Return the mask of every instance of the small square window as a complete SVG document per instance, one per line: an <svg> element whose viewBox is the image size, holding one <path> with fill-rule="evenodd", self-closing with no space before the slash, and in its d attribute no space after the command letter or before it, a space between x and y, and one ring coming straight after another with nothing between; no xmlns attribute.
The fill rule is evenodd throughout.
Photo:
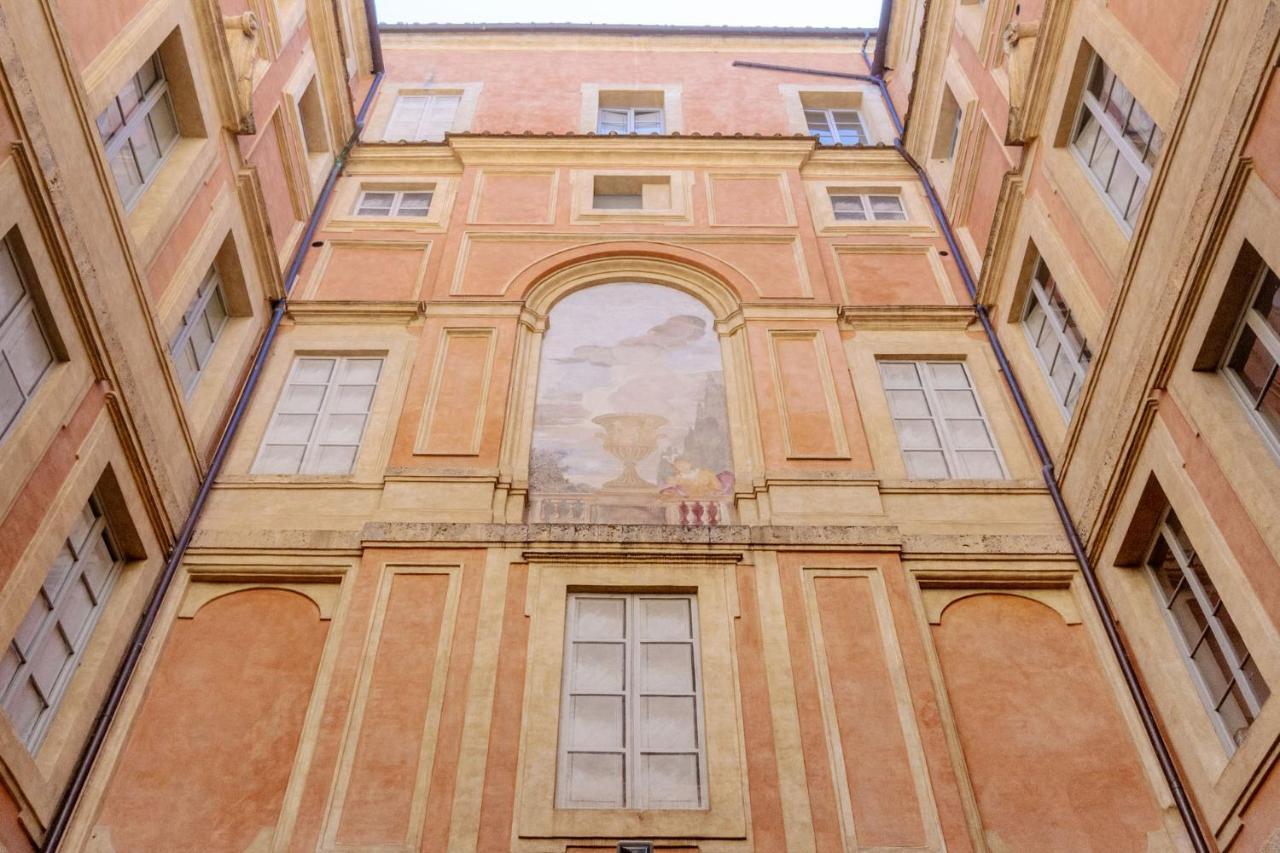
<svg viewBox="0 0 1280 853"><path fill-rule="evenodd" d="M1256 422L1274 439L1280 440L1280 278L1264 264L1223 367Z"/></svg>
<svg viewBox="0 0 1280 853"><path fill-rule="evenodd" d="M963 111L950 88L944 86L942 103L931 153L933 159L949 160L954 157L958 146L960 129L963 117Z"/></svg>
<svg viewBox="0 0 1280 853"><path fill-rule="evenodd" d="M151 56L114 97L97 118L97 127L112 172L126 209L133 205L158 172L165 157L179 139L179 128L159 52Z"/></svg>
<svg viewBox="0 0 1280 853"><path fill-rule="evenodd" d="M329 137L319 90L318 79L314 77L307 86L298 102L298 107L304 145L309 156L323 156L330 151Z"/></svg>
<svg viewBox="0 0 1280 853"><path fill-rule="evenodd" d="M434 186L424 186L419 188L407 189L365 190L360 194L356 204L356 215L363 217L412 217L423 218L428 216L434 193Z"/></svg>
<svg viewBox="0 0 1280 853"><path fill-rule="evenodd" d="M830 195L835 221L906 221L906 215L900 196L896 194L876 193L867 193L837 190L831 190Z"/></svg>
<svg viewBox="0 0 1280 853"><path fill-rule="evenodd" d="M211 358L216 344L229 318L221 280L215 268L209 271L188 308L182 316L180 325L170 344L170 351L184 392L190 394L200 379Z"/></svg>
<svg viewBox="0 0 1280 853"><path fill-rule="evenodd" d="M1048 381L1052 392L1065 416L1070 417L1084 383L1092 356L1087 342L1047 265L1041 260L1036 263L1022 320L1024 330Z"/></svg>
<svg viewBox="0 0 1280 853"><path fill-rule="evenodd" d="M665 132L664 92L657 90L636 91L599 91L596 132L600 134L639 135L661 134Z"/></svg>

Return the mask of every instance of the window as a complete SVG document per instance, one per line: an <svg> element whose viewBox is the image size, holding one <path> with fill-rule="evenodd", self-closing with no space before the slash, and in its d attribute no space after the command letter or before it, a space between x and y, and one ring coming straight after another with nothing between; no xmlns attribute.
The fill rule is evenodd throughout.
<svg viewBox="0 0 1280 853"><path fill-rule="evenodd" d="M618 108L608 108L600 107L598 117L597 132L601 134L615 133L620 134L660 134L664 132L663 112L661 108L644 108L640 107Z"/></svg>
<svg viewBox="0 0 1280 853"><path fill-rule="evenodd" d="M1233 345L1229 351L1224 370L1258 422L1272 438L1280 438L1280 328L1280 278L1263 263L1253 297L1245 312Z"/></svg>
<svg viewBox="0 0 1280 853"><path fill-rule="evenodd" d="M911 479L1000 479L1007 475L966 366L960 361L880 361L880 371L908 475Z"/></svg>
<svg viewBox="0 0 1280 853"><path fill-rule="evenodd" d="M222 284L216 269L211 269L198 289L194 299L182 316L180 325L170 344L170 351L184 392L188 394L193 390L210 358L215 344L227 321L228 314L222 289Z"/></svg>
<svg viewBox="0 0 1280 853"><path fill-rule="evenodd" d="M347 474L352 470L368 418L382 363L378 357L308 357L296 358L268 429L253 469L256 474Z"/></svg>
<svg viewBox="0 0 1280 853"><path fill-rule="evenodd" d="M123 562L96 498L91 498L76 519L36 597L0 661L0 682L5 686L0 703L21 740L34 753L44 735L87 644Z"/></svg>
<svg viewBox="0 0 1280 853"><path fill-rule="evenodd" d="M805 107L804 114L809 134L818 138L819 144L826 145L840 144L847 145L862 145L870 144L859 111L855 109L823 108Z"/></svg>
<svg viewBox="0 0 1280 853"><path fill-rule="evenodd" d="M356 207L357 216L382 217L427 217L433 197L434 187L413 190L365 190L359 196Z"/></svg>
<svg viewBox="0 0 1280 853"><path fill-rule="evenodd" d="M0 239L0 437L5 435L32 396L38 384L54 361L54 357L24 275L20 270L14 254L13 237Z"/></svg>
<svg viewBox="0 0 1280 853"><path fill-rule="evenodd" d="M1173 511L1167 509L1145 562L1173 634L1200 689L1202 699L1231 749L1241 742L1269 696L1270 691L1205 568Z"/></svg>
<svg viewBox="0 0 1280 853"><path fill-rule="evenodd" d="M308 156L322 156L329 152L330 146L317 78L313 78L307 86L298 102L298 108L303 140Z"/></svg>
<svg viewBox="0 0 1280 853"><path fill-rule="evenodd" d="M593 187L593 208L597 210L670 210L672 201L670 177L666 176L617 176L605 175L595 177Z"/></svg>
<svg viewBox="0 0 1280 853"><path fill-rule="evenodd" d="M899 194L877 194L849 192L841 190L831 190L830 195L835 221L906 221L906 216Z"/></svg>
<svg viewBox="0 0 1280 853"><path fill-rule="evenodd" d="M123 202L127 210L135 202L159 169L164 157L179 137L178 123L170 97L159 53L152 55L97 118L98 131Z"/></svg>
<svg viewBox="0 0 1280 853"><path fill-rule="evenodd" d="M1091 355L1086 341L1047 266L1041 259L1035 268L1023 317L1023 325L1029 340L1048 379L1051 388L1064 413L1069 416L1077 400L1089 366Z"/></svg>
<svg viewBox="0 0 1280 853"><path fill-rule="evenodd" d="M1131 229L1134 224L1163 143L1163 135L1152 118L1101 58L1094 55L1081 102L1070 146L1080 160L1110 208L1127 229Z"/></svg>
<svg viewBox="0 0 1280 853"><path fill-rule="evenodd" d="M462 96L458 93L401 95L396 98L385 136L389 140L430 141L442 141L446 132L452 129Z"/></svg>
<svg viewBox="0 0 1280 853"><path fill-rule="evenodd" d="M949 160L954 157L958 144L963 112L951 89L944 86L941 107L931 155L933 159Z"/></svg>
<svg viewBox="0 0 1280 853"><path fill-rule="evenodd" d="M557 790L560 808L697 809L706 808L706 761L702 721L702 697L696 596L691 595L571 594L568 600Z"/></svg>

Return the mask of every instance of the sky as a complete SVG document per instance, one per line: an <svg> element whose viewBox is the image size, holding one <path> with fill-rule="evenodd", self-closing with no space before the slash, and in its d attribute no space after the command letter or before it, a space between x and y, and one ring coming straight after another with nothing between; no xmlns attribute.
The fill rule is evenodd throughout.
<svg viewBox="0 0 1280 853"><path fill-rule="evenodd" d="M463 2L443 2L439 0L376 0L379 20L383 23L509 23L546 22L806 27L854 27L873 28L878 25L880 0L811 0L793 5L786 3L743 2L739 0L646 0L628 3L607 3L596 0L467 0Z"/></svg>

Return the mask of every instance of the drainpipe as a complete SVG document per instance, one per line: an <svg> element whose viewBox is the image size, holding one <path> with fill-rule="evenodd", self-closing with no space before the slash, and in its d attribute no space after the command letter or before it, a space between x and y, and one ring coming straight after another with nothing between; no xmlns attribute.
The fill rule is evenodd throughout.
<svg viewBox="0 0 1280 853"><path fill-rule="evenodd" d="M135 629L130 646L112 681L110 690L96 717L67 789L61 799L40 847L41 853L58 850L126 690L160 610L163 599L182 561L210 492L231 445L262 371L286 309L288 295L294 285L337 179L351 149L359 139L370 107L383 77L383 70L375 16L370 19L370 36L375 76L356 117L354 132L338 154L317 200L284 281L285 297L274 303L268 324L255 354L252 366L241 387L236 404L220 437L216 450L187 517L172 548ZM373 0L367 0L367 8L372 9Z"/></svg>
<svg viewBox="0 0 1280 853"><path fill-rule="evenodd" d="M986 306L978 302L976 283L961 251L944 208L927 173L902 144L903 125L882 77L740 61L732 65L871 82L878 86L897 133L893 145L919 178L984 332L1041 463L1042 475L1091 599L1100 617L1108 643L1113 653L1193 847L1197 853L1210 853L1213 849L1203 829L1169 748L1160 729L1151 703L1145 692L1112 610L1058 485L1053 461L992 323ZM883 45L880 39L876 51L879 60Z"/></svg>

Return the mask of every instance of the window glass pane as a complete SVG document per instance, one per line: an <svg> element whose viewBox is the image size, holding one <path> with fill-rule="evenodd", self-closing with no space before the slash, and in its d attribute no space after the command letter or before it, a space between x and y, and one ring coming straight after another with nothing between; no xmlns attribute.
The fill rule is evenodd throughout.
<svg viewBox="0 0 1280 853"><path fill-rule="evenodd" d="M641 621L642 637L646 639L692 639L692 631L690 603L686 598L640 598L639 602Z"/></svg>
<svg viewBox="0 0 1280 853"><path fill-rule="evenodd" d="M876 220L900 221L906 219L900 198L893 195L871 195L869 197L870 207Z"/></svg>
<svg viewBox="0 0 1280 853"><path fill-rule="evenodd" d="M662 112L658 110L635 110L633 116L633 124L634 132L638 134L657 134L662 132Z"/></svg>
<svg viewBox="0 0 1280 853"><path fill-rule="evenodd" d="M967 417L977 418L981 416L974 393L970 390L953 390L943 389L936 392L940 403L942 414L949 417Z"/></svg>
<svg viewBox="0 0 1280 853"><path fill-rule="evenodd" d="M867 216L862 197L857 195L840 195L831 197L836 220L865 221Z"/></svg>
<svg viewBox="0 0 1280 853"><path fill-rule="evenodd" d="M966 450L957 452L961 465L960 476L975 479L1002 479L1004 475L998 456L994 451L978 451Z"/></svg>
<svg viewBox="0 0 1280 853"><path fill-rule="evenodd" d="M893 362L881 362L880 367L883 380L886 388L917 388L921 386L915 363Z"/></svg>
<svg viewBox="0 0 1280 853"><path fill-rule="evenodd" d="M402 195L400 204L397 213L402 216L423 216L427 215L432 197L432 192L406 192Z"/></svg>
<svg viewBox="0 0 1280 853"><path fill-rule="evenodd" d="M52 354L46 342L34 309L29 309L25 315L19 319L15 336L6 348L5 353L13 373L24 393L29 395L52 361Z"/></svg>
<svg viewBox="0 0 1280 853"><path fill-rule="evenodd" d="M902 447L907 450L918 449L934 449L942 446L936 429L932 420L902 419L896 421L899 429L899 436Z"/></svg>
<svg viewBox="0 0 1280 853"><path fill-rule="evenodd" d="M6 320L16 305L21 301L26 289L12 257L8 244L0 241L0 322Z"/></svg>
<svg viewBox="0 0 1280 853"><path fill-rule="evenodd" d="M641 723L637 729L642 749L683 750L697 750L697 727L695 699L691 696L685 697L663 696L647 696L640 700Z"/></svg>
<svg viewBox="0 0 1280 853"><path fill-rule="evenodd" d="M100 140L105 143L123 124L124 120L117 103L114 98L110 105L100 113L96 120Z"/></svg>
<svg viewBox="0 0 1280 853"><path fill-rule="evenodd" d="M691 692L693 688L693 663L692 658L693 648L691 644L651 643L643 643L640 650L640 667L641 689L652 692Z"/></svg>
<svg viewBox="0 0 1280 853"><path fill-rule="evenodd" d="M319 411L327 386L323 385L314 385L292 384L286 388L277 410L282 413L314 413Z"/></svg>
<svg viewBox="0 0 1280 853"><path fill-rule="evenodd" d="M4 708L19 736L25 740L33 729L37 719L47 706L28 677L23 677L20 684L16 685L11 693L5 697Z"/></svg>
<svg viewBox="0 0 1280 853"><path fill-rule="evenodd" d="M307 441L316 422L316 415L300 414L281 414L276 417L271 429L271 437L275 442L294 444L302 444Z"/></svg>
<svg viewBox="0 0 1280 853"><path fill-rule="evenodd" d="M586 696L571 696L572 725L569 745L570 749L621 749L625 747L625 738L623 718L623 698L619 696Z"/></svg>
<svg viewBox="0 0 1280 853"><path fill-rule="evenodd" d="M290 445L266 444L263 449L254 467L255 472L267 474L290 474L297 473L300 468L305 447L301 445Z"/></svg>
<svg viewBox="0 0 1280 853"><path fill-rule="evenodd" d="M371 191L363 193L359 202L358 215L372 216L389 215L393 205L396 193L392 192Z"/></svg>
<svg viewBox="0 0 1280 853"><path fill-rule="evenodd" d="M618 133L623 134L628 132L628 111L619 109L600 109L598 117L598 133Z"/></svg>
<svg viewBox="0 0 1280 853"><path fill-rule="evenodd" d="M127 121L131 117L141 102L142 96L136 77L130 79L122 88L116 98L119 110Z"/></svg>
<svg viewBox="0 0 1280 853"><path fill-rule="evenodd" d="M935 388L965 389L970 387L966 370L961 362L930 362L928 366L929 373Z"/></svg>
<svg viewBox="0 0 1280 853"><path fill-rule="evenodd" d="M168 93L160 97L160 98L151 112L149 118L160 152L166 152L179 135L176 118Z"/></svg>
<svg viewBox="0 0 1280 853"><path fill-rule="evenodd" d="M625 600L588 597L576 598L576 636L587 638L622 638L624 627Z"/></svg>
<svg viewBox="0 0 1280 853"><path fill-rule="evenodd" d="M0 433L4 432L12 423L21 409L26 399L4 356L0 353Z"/></svg>
<svg viewBox="0 0 1280 853"><path fill-rule="evenodd" d="M580 642L573 645L572 673L571 689L576 692L619 692L625 688L624 677L625 647L619 643L600 643Z"/></svg>
<svg viewBox="0 0 1280 853"><path fill-rule="evenodd" d="M49 601L55 601L75 565L75 556L69 545L64 544L55 557L50 569L42 585L42 590Z"/></svg>
<svg viewBox="0 0 1280 853"><path fill-rule="evenodd" d="M340 385L336 391L331 401L331 411L342 413L365 413L369 411L376 388L374 385Z"/></svg>
<svg viewBox="0 0 1280 853"><path fill-rule="evenodd" d="M126 142L121 149L110 159L110 165L115 181L123 199L127 202L133 198L142 184L142 177L138 171L130 145Z"/></svg>
<svg viewBox="0 0 1280 853"><path fill-rule="evenodd" d="M319 438L321 442L336 444L358 444L365 424L366 416L362 414L331 414L326 418Z"/></svg>
<svg viewBox="0 0 1280 853"><path fill-rule="evenodd" d="M329 379L336 361L329 358L304 358L297 359L291 382L326 384Z"/></svg>
<svg viewBox="0 0 1280 853"><path fill-rule="evenodd" d="M969 449L979 449L993 446L989 433L985 424L982 420L974 419L962 419L958 420L948 420L946 424L954 446L958 448Z"/></svg>
<svg viewBox="0 0 1280 853"><path fill-rule="evenodd" d="M44 633L43 637L36 643L31 653L30 674L40 692L48 699L53 695L55 684L64 666L71 656L72 651L60 631L55 628Z"/></svg>
<svg viewBox="0 0 1280 853"><path fill-rule="evenodd" d="M926 396L922 390L898 389L891 389L886 392L890 405L891 412L895 418L928 418L931 414Z"/></svg>
<svg viewBox="0 0 1280 853"><path fill-rule="evenodd" d="M944 456L941 451L912 451L904 450L903 454L906 465L908 477L912 479L947 479L950 473Z"/></svg>
<svg viewBox="0 0 1280 853"><path fill-rule="evenodd" d="M353 468L358 446L328 445L320 445L311 464L313 474L349 474Z"/></svg>
<svg viewBox="0 0 1280 853"><path fill-rule="evenodd" d="M572 752L568 758L568 799L576 804L590 804L596 807L623 807L624 773L623 755L616 753L584 753Z"/></svg>
<svg viewBox="0 0 1280 853"><path fill-rule="evenodd" d="M159 147L153 136L150 126L144 122L129 137L130 142L138 168L144 180L150 177L158 164L161 154Z"/></svg>
<svg viewBox="0 0 1280 853"><path fill-rule="evenodd" d="M349 358L344 360L341 381L345 383L356 384L376 384L379 376L382 363L381 359L375 358Z"/></svg>
<svg viewBox="0 0 1280 853"><path fill-rule="evenodd" d="M90 622L94 608L94 601L83 579L78 577L69 587L64 600L59 606L60 613L59 620L66 635L73 643L78 643Z"/></svg>
<svg viewBox="0 0 1280 853"><path fill-rule="evenodd" d="M697 806L699 801L698 761L696 755L686 754L652 754L643 756L642 775L645 788L645 805L650 808L675 807L691 808Z"/></svg>

